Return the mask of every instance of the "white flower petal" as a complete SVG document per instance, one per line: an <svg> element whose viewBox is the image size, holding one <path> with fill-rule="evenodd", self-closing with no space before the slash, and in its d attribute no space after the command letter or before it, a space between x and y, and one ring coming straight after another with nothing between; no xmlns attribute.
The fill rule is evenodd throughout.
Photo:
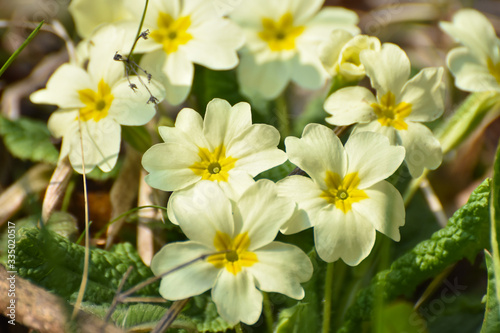
<svg viewBox="0 0 500 333"><path fill-rule="evenodd" d="M128 21L109 25L105 25L96 30L93 35L89 38L88 44L89 60L87 68L89 75L93 78L94 82L99 82L102 78L108 85L113 86L117 82L124 77L124 64L119 61L115 61L114 57L117 52L125 58L128 54L136 37L137 29L137 23Z"/></svg>
<svg viewBox="0 0 500 333"><path fill-rule="evenodd" d="M307 23L306 31L304 33L304 38L324 39L324 37L336 29L342 29L348 31L354 35L358 34L361 30L355 25L358 23L359 19L355 12L341 7L325 7Z"/></svg>
<svg viewBox="0 0 500 333"><path fill-rule="evenodd" d="M406 150L406 156L405 161L409 169L411 175L415 178L420 176L425 168L432 170L436 169L442 163L442 151L440 143L435 137L433 133L424 125L417 123L408 122L408 129L406 130L398 131L398 135L400 136L402 143Z"/></svg>
<svg viewBox="0 0 500 333"><path fill-rule="evenodd" d="M281 227L291 216L294 211L295 204L288 198L278 197L278 190L276 184L269 180L262 179L258 181L244 192L237 202L243 223L241 232L247 232L251 242L248 251L252 251L270 243L274 240Z"/></svg>
<svg viewBox="0 0 500 333"><path fill-rule="evenodd" d="M189 60L185 54L180 50L167 56L163 50L160 50L145 54L141 60L141 67L151 73L153 78L162 84L166 93L166 100L172 105L177 105L183 102L187 97L191 88L194 72L194 65Z"/></svg>
<svg viewBox="0 0 500 333"><path fill-rule="evenodd" d="M109 116L113 117L117 122L123 125L134 126L144 125L152 119L156 112L154 103L149 102L150 96L149 94L140 82L135 77L131 77L130 82L134 83L138 89L132 90L129 85L129 80L126 78L119 82L113 87L111 92L114 97L109 111ZM153 83L148 87L154 96L161 100L163 95L162 88ZM148 82L146 80L142 82Z"/></svg>
<svg viewBox="0 0 500 333"><path fill-rule="evenodd" d="M345 148L348 158L348 169L347 173L357 172L360 179L359 189L364 189L390 176L399 168L405 157L405 148L391 145L387 137L379 133L365 132L361 132L350 136L349 140L345 143Z"/></svg>
<svg viewBox="0 0 500 333"><path fill-rule="evenodd" d="M321 88L325 84L328 74L321 63L321 62L316 51L318 45L314 45L314 48L310 48L316 52L307 51L303 52L299 52L299 55L291 59L292 69L291 78L295 83L304 88L312 90L316 90Z"/></svg>
<svg viewBox="0 0 500 333"><path fill-rule="evenodd" d="M231 202L225 195L221 188L216 183L209 181L201 181L190 189L177 194L173 199L171 204L171 208L176 220L183 231L189 239L204 244L209 248L214 248L214 239L217 232L222 232L227 234L232 237L234 233L234 225Z"/></svg>
<svg viewBox="0 0 500 333"><path fill-rule="evenodd" d="M225 100L216 98L208 103L205 116L203 134L213 149L223 144L228 148L230 142L243 131L247 128L251 126L252 122L250 105L245 102L238 103L233 107Z"/></svg>
<svg viewBox="0 0 500 333"><path fill-rule="evenodd" d="M287 137L285 140L286 151L290 161L302 169L321 187L326 176L326 171L331 171L343 176L345 173L347 165L347 159L342 144L333 131L325 126L317 124L308 124L304 129L301 139L293 137Z"/></svg>
<svg viewBox="0 0 500 333"><path fill-rule="evenodd" d="M259 64L255 60L254 56L247 53L242 53L240 60L240 64L237 68L238 79L242 93L250 97L257 96L263 97L266 99L274 99L284 90L291 78L291 70L289 62L275 61L271 61Z"/></svg>
<svg viewBox="0 0 500 333"><path fill-rule="evenodd" d="M333 262L340 258L347 264L351 266L355 266L368 256L372 249L375 241L376 233L374 227L362 216L355 214L352 209L346 214L337 208L332 210L324 211L321 215L320 221L316 225L314 229L315 243L316 249L321 259L327 262Z"/></svg>
<svg viewBox="0 0 500 333"><path fill-rule="evenodd" d="M245 129L236 137L232 140L228 146L227 155L232 156L237 159L235 166L238 169L246 171L254 177L260 173L273 167L284 163L287 159L286 153L278 149L277 146L279 143L279 133L273 126L262 124L255 124Z"/></svg>
<svg viewBox="0 0 500 333"><path fill-rule="evenodd" d="M201 176L196 175L189 167L199 160L198 151L192 144L163 143L165 144L157 144L148 149L144 154L142 160L142 165L150 174L146 176L146 182L151 186L166 191L173 191L182 189L200 180Z"/></svg>
<svg viewBox="0 0 500 333"><path fill-rule="evenodd" d="M313 266L307 255L299 248L293 245L277 242L272 243L254 252L258 258L258 262L252 266L247 268L248 272L253 275L257 283L257 287L261 290L267 292L277 292L288 296L295 299L302 299L305 294L303 289L300 283L308 281L311 277L313 272Z"/></svg>
<svg viewBox="0 0 500 333"><path fill-rule="evenodd" d="M405 224L405 212L404 203L400 193L396 189L393 185L385 181L382 181L368 188L364 189L369 198L356 203L352 208L358 214L364 217L364 219L373 225L375 229L396 241L400 241L400 235L399 228Z"/></svg>
<svg viewBox="0 0 500 333"><path fill-rule="evenodd" d="M473 92L494 91L500 91L500 85L489 71L485 62L478 59L470 50L465 47L459 47L450 51L447 56L447 63L450 70L455 77L455 85L460 89Z"/></svg>
<svg viewBox="0 0 500 333"><path fill-rule="evenodd" d="M91 79L85 70L75 65L69 64L62 64L52 75L47 83L46 88L35 92L31 94L30 99L33 103L46 104L52 104L64 109L69 108L76 108L85 107L84 103L80 99L78 93L79 90L88 89L95 89L95 83L91 81Z"/></svg>
<svg viewBox="0 0 500 333"><path fill-rule="evenodd" d="M97 122L90 120L86 122L82 122L82 127L87 127L90 139L93 143L95 148L95 153L97 157L96 164L102 171L107 172L111 171L114 167L116 163L120 149L121 137L121 127L113 120L109 118L105 118Z"/></svg>
<svg viewBox="0 0 500 333"><path fill-rule="evenodd" d="M492 54L497 44L497 37L493 26L483 14L476 10L470 9L462 9L455 13L452 23L448 22L440 22L439 27L455 39L471 50L471 52L480 57L488 56L493 59L499 56L499 54Z"/></svg>
<svg viewBox="0 0 500 333"><path fill-rule="evenodd" d="M377 90L377 96L382 96L389 92L391 92L397 96L398 96L401 90L408 79L410 74L410 62L404 51L397 45L389 43L384 43L380 51L366 50L360 53L360 60L364 66L366 71L366 75L371 79L371 85Z"/></svg>
<svg viewBox="0 0 500 333"><path fill-rule="evenodd" d="M289 9L289 10L293 15L294 19L294 23L297 25L307 24L310 19L320 10L323 4L324 0L310 0L308 1L297 0L293 1L289 1L286 5ZM283 1L281 2L285 3L288 1Z"/></svg>
<svg viewBox="0 0 500 333"><path fill-rule="evenodd" d="M202 134L203 132L203 119L199 113L192 109L188 108L183 108L178 114L175 121L175 127L159 126L158 131L165 143L192 144L193 146L192 150L196 151L201 147L208 147L208 143Z"/></svg>
<svg viewBox="0 0 500 333"><path fill-rule="evenodd" d="M255 286L254 278L245 271L239 273L234 275L226 270L222 270L212 290L212 298L216 305L218 313L231 325L235 325L240 322L250 325L254 324L260 317L262 310L262 302L263 298L262 294Z"/></svg>
<svg viewBox="0 0 500 333"><path fill-rule="evenodd" d="M243 170L234 169L229 171L229 177L228 182L220 181L219 180L218 184L224 192L228 198L236 202L246 190L256 182L253 177Z"/></svg>
<svg viewBox="0 0 500 333"><path fill-rule="evenodd" d="M48 121L48 128L53 136L57 139L66 135L66 133L73 133L78 130L78 110L57 110L56 112L52 113Z"/></svg>
<svg viewBox="0 0 500 333"><path fill-rule="evenodd" d="M378 120L375 120L365 124L357 124L351 133L352 136L356 133L367 132L374 132L382 134L388 138L390 143L393 145L397 144L397 132L395 128L391 126L382 126Z"/></svg>
<svg viewBox="0 0 500 333"><path fill-rule="evenodd" d="M193 62L215 70L225 70L235 68L239 61L236 51L244 44L244 35L238 26L226 19L211 20L189 31L196 37L184 46L186 53Z"/></svg>
<svg viewBox="0 0 500 333"><path fill-rule="evenodd" d="M321 210L329 205L327 201L321 198L322 190L309 178L302 176L289 176L277 183L279 196L287 197L295 201L298 205L298 209L287 223L282 227L281 231L285 234L291 234L299 232L313 226L317 221L317 216Z"/></svg>
<svg viewBox="0 0 500 333"><path fill-rule="evenodd" d="M159 290L160 294L166 299L171 300L178 300L187 298L198 295L212 288L219 273L219 269L205 260L199 260L189 265L174 271L166 275L162 278ZM201 256L213 252L213 250L207 248L203 245L195 242L188 241L167 244L160 251L156 253L152 260L151 267L154 274L158 276Z"/></svg>
<svg viewBox="0 0 500 333"><path fill-rule="evenodd" d="M345 44L353 38L353 34L347 31L341 29L337 29L332 32L329 36L327 40L320 44L319 49L319 56L322 63L325 67L331 76L338 74L337 73L338 68L337 66L341 52Z"/></svg>
<svg viewBox="0 0 500 333"><path fill-rule="evenodd" d="M325 110L332 116L326 118L326 122L339 126L344 126L356 123L365 123L376 119L376 116L371 105L373 103L377 103L377 100L369 90L363 87L349 87L338 90L327 98L324 105Z"/></svg>
<svg viewBox="0 0 500 333"><path fill-rule="evenodd" d="M402 101L411 104L411 114L404 119L411 121L419 121L426 122L434 120L441 116L444 110L444 82L442 82L443 68L439 67L440 68L423 68L420 72L407 82L402 91L398 102Z"/></svg>

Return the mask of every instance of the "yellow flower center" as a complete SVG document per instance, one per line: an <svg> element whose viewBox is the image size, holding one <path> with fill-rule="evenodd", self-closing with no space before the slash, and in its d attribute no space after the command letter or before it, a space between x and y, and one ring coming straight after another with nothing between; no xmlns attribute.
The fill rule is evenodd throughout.
<svg viewBox="0 0 500 333"><path fill-rule="evenodd" d="M361 201L370 197L362 190L358 189L360 179L357 172L348 174L342 179L340 175L331 171L327 171L325 181L328 188L327 190L323 191L320 197L326 200L328 203L333 204L339 209L346 213L351 210L353 203Z"/></svg>
<svg viewBox="0 0 500 333"><path fill-rule="evenodd" d="M179 17L176 21L168 14L160 11L157 21L158 29L154 30L150 33L150 37L158 43L162 44L164 51L168 54L176 52L179 46L187 43L194 37L187 32L187 31L191 24L191 20L190 16Z"/></svg>
<svg viewBox="0 0 500 333"><path fill-rule="evenodd" d="M228 182L229 171L234 168L237 159L230 156L226 157L225 147L221 145L211 152L206 148L199 148L198 156L202 159L189 167L196 175L201 176L203 180L220 181Z"/></svg>
<svg viewBox="0 0 500 333"><path fill-rule="evenodd" d="M396 105L395 100L395 95L389 91L380 99L379 103L372 103L371 105L380 122L382 126L391 126L398 130L406 130L408 126L404 119L411 114L412 109L412 105L405 102L401 102Z"/></svg>
<svg viewBox="0 0 500 333"><path fill-rule="evenodd" d="M207 261L216 267L221 268L225 267L229 272L235 275L241 271L243 267L250 267L259 261L256 254L247 250L250 245L250 240L247 232L239 234L233 239L227 234L219 231L217 231L214 240L214 245L217 251L225 251L227 252L208 256Z"/></svg>
<svg viewBox="0 0 500 333"><path fill-rule="evenodd" d="M267 18L262 18L262 22L263 30L258 34L261 39L268 43L269 48L273 51L291 50L295 49L295 41L298 36L302 34L305 29L305 26L293 26L293 17L291 13L286 13L277 21Z"/></svg>
<svg viewBox="0 0 500 333"><path fill-rule="evenodd" d="M500 85L500 62L496 63L495 65L492 60L493 59L488 58L487 63L488 69L490 73L496 80Z"/></svg>
<svg viewBox="0 0 500 333"><path fill-rule="evenodd" d="M87 89L79 90L78 92L80 100L86 105L79 110L80 116L81 121L87 121L92 119L96 122L104 118L108 115L108 112L114 98L114 97L111 93L111 88L102 78L98 84L97 92L91 89Z"/></svg>

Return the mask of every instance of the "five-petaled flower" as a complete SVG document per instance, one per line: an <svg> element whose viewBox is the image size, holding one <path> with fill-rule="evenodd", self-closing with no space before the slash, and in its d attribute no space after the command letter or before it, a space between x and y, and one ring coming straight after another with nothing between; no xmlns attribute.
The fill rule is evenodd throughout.
<svg viewBox="0 0 500 333"><path fill-rule="evenodd" d="M150 91L160 102L163 97L163 90L153 81L149 84L146 78L142 78L142 83L134 76L125 77L123 64L113 60L117 45L124 48L132 42L128 33L113 26L106 26L98 31L86 46L90 47L89 53L90 59L86 70L78 65L70 63L63 65L56 70L47 83L47 87L32 94L30 98L35 103L55 104L60 108L51 115L48 124L49 129L56 138L63 137L60 159L68 156L72 166L78 173L83 173L83 161L85 161L85 173L89 172L97 165L103 172L109 172L116 164L121 142L121 125L134 126L146 124L155 114L155 103L149 103L151 96L143 84L147 84ZM130 84L135 84L136 90L131 89Z"/></svg>
<svg viewBox="0 0 500 333"><path fill-rule="evenodd" d="M150 32L149 38L138 43L137 51L146 53L141 61L142 66L164 85L166 92L166 99L170 104L177 105L183 102L190 91L194 75L194 63L216 70L225 70L233 68L238 64L238 57L236 51L244 44L244 37L237 25L217 14L213 5L210 1L202 0L151 0L145 20L144 25Z"/></svg>
<svg viewBox="0 0 500 333"><path fill-rule="evenodd" d="M365 132L352 135L344 146L331 129L319 124L310 124L305 127L301 139L294 137L287 137L285 141L286 149L290 161L306 172L311 178L300 176L290 176L278 182L280 196L289 197L298 203L298 211L282 229L282 233L289 234L298 232L310 227L314 227L315 246L320 257L327 262L333 262L340 258L349 265L356 265L369 255L375 241L376 229L396 241L400 240L399 227L404 225L405 213L402 197L394 187L384 180L395 172L404 159L404 148L390 145L389 140L381 134L370 132Z"/></svg>
<svg viewBox="0 0 500 333"><path fill-rule="evenodd" d="M321 42L327 38L329 33L335 29L344 29L356 34L360 31L355 25L358 21L358 17L354 12L341 8L324 8L320 11L324 0L253 0L243 2L229 14L230 18L243 28L247 39L245 46L241 51L241 61L237 69L240 86L243 93L251 97L270 99L277 97L291 80L304 88L313 89L321 88L328 76L319 59L318 47Z"/></svg>
<svg viewBox="0 0 500 333"><path fill-rule="evenodd" d="M260 180L248 188L237 201L231 201L214 182L204 181L195 186L196 196L183 192L173 198L172 208L180 227L190 241L171 243L162 248L153 258L151 267L156 276L201 256L211 254L205 260L196 262L163 277L160 287L160 293L165 299L178 300L198 295L212 288L212 298L221 317L233 325L241 321L247 324L253 324L260 318L263 297L261 291L281 293L296 299L303 299L304 291L300 283L309 280L312 274L312 265L307 255L294 245L273 241L282 225L293 214L294 206L290 200L277 197L277 189L275 184L268 180Z"/></svg>
<svg viewBox="0 0 500 333"><path fill-rule="evenodd" d="M254 182L253 177L266 170L285 162L287 158L285 153L277 148L280 136L278 131L274 127L264 124L252 124L250 104L244 102L238 103L232 107L227 101L220 99L215 99L208 103L204 121L198 112L189 108L184 108L178 115L174 127L160 127L159 132L165 143L156 144L145 153L142 160L143 167L150 173L145 179L152 187L167 191L187 190L189 187L202 180L209 180L218 183L230 197L236 198L250 185ZM173 215L171 219L175 223Z"/></svg>
<svg viewBox="0 0 500 333"><path fill-rule="evenodd" d="M440 27L453 38L465 46L455 48L450 51L447 56L447 64L451 72L455 77L455 85L459 88L464 90L473 92L494 91L500 92L500 39L496 36L494 27L482 13L472 9L463 9L454 14L452 22L440 22Z"/></svg>
<svg viewBox="0 0 500 333"><path fill-rule="evenodd" d="M392 144L404 145L406 151L405 161L412 176L416 177L420 176L425 168L435 169L441 164L442 158L441 145L430 130L418 122L426 122L434 120L443 114L444 106L444 83L442 82L443 68L425 68L408 81L410 73L410 62L404 51L394 44L385 43L380 51L367 50L361 51L360 58L372 85L377 91L376 97L366 88L357 86L340 89L328 97L324 105L325 110L331 115L325 120L333 125L344 126L358 123L353 133L368 131L378 132L387 136Z"/></svg>

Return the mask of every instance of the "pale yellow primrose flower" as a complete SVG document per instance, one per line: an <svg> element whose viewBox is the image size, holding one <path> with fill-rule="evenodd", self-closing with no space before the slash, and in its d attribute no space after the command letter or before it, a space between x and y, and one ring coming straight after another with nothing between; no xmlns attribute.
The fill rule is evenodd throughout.
<svg viewBox="0 0 500 333"><path fill-rule="evenodd" d="M314 226L315 247L319 255L324 261L331 262L341 259L347 264L353 266L358 264L369 255L374 244L377 230L396 241L400 240L399 227L405 223L405 210L401 195L392 185L384 180L395 172L404 159L404 148L391 145L386 137L378 133L366 132L351 135L344 148L339 139L330 128L318 124L310 124L305 127L301 139L294 137L287 137L285 141L286 149L290 161L306 172L311 178L300 176L290 176L278 182L279 195L293 199L298 205L298 213L280 230L286 234L296 233Z"/></svg>
<svg viewBox="0 0 500 333"><path fill-rule="evenodd" d="M71 63L64 64L56 70L47 83L47 87L32 94L30 98L33 103L54 104L60 108L50 116L47 127L56 138L63 137L60 155L60 160L69 155L69 159L76 172L83 173L81 141L83 144L83 149L85 164L85 172L90 172L97 165L103 172L109 172L115 165L119 153L121 140L121 125L133 126L144 125L155 115L155 107L154 103L148 103L150 95L136 77L131 76L129 81L124 75L123 63L112 60L118 45L127 45L135 40L121 30L111 26L101 29L99 34L92 38L92 47L89 51L90 59L86 70L79 66ZM147 86L159 101L164 97L160 86L152 82ZM130 83L136 84L137 89L133 90L129 87ZM143 78L143 82L147 84L147 78Z"/></svg>
<svg viewBox="0 0 500 333"><path fill-rule="evenodd" d="M194 63L216 70L225 70L233 68L238 64L238 57L236 51L244 44L244 36L238 27L227 19L217 14L214 6L210 1L202 0L151 0L143 27L151 32L147 40L142 40L137 46L137 52L146 52L141 61L141 66L149 72L164 85L167 94L166 99L171 105L177 105L183 102L190 91L194 74Z"/></svg>
<svg viewBox="0 0 500 333"><path fill-rule="evenodd" d="M285 153L277 148L280 137L279 133L274 127L264 124L252 124L250 104L244 102L231 106L227 101L220 99L214 99L207 106L204 121L198 112L189 108L182 109L178 115L174 127L159 126L159 132L165 143L156 144L145 153L142 160L143 166L149 173L145 180L150 186L166 191L185 190L201 180L209 180L218 183L231 198L236 198L249 186L254 182L253 177L266 170L285 162L287 158ZM170 215L169 206L169 216L174 224L176 218Z"/></svg>
<svg viewBox="0 0 500 333"><path fill-rule="evenodd" d="M403 145L407 151L405 161L413 178L420 176L425 168L435 169L441 164L442 158L441 145L430 130L418 122L428 122L436 119L443 114L444 84L442 80L443 68L425 68L408 81L410 73L410 62L404 51L394 44L384 43L380 51L365 50L361 53L360 58L371 81L371 86L377 90L376 98L368 88L360 87L349 87L341 89L329 96L325 102L324 108L331 116L326 119L328 123L340 126L345 126L358 123L353 132L372 131L382 133L390 139L391 144Z"/></svg>
<svg viewBox="0 0 500 333"><path fill-rule="evenodd" d="M366 75L364 66L360 60L360 55L361 51L369 49L369 50L380 51L381 44L378 38L365 35L359 35L355 36L349 32L344 30L335 30L330 35L328 39L322 43L319 47L320 58L323 65L328 72L332 77L339 75L347 81L357 81L362 79Z"/></svg>
<svg viewBox="0 0 500 333"><path fill-rule="evenodd" d="M330 32L336 29L344 29L354 34L359 33L359 29L355 25L358 21L357 15L348 9L329 7L321 9L324 0L253 0L243 2L229 14L230 18L243 28L247 39L246 46L242 49L240 64L237 69L240 86L243 93L251 97L270 99L276 98L285 88L290 80L307 89L319 89L324 85L328 74L321 64L318 49L320 43L328 38Z"/></svg>
<svg viewBox="0 0 500 333"><path fill-rule="evenodd" d="M282 225L293 214L294 206L290 200L278 197L276 185L268 180L260 180L248 188L237 201L230 201L214 182L204 181L195 186L196 196L181 193L174 198L172 206L180 227L190 241L171 243L162 248L153 258L151 268L155 275L159 275L203 255L224 251L228 252L208 256L205 260L196 262L163 277L159 291L162 296L169 300L180 300L201 294L211 289L212 298L221 317L232 325L243 322L252 326L261 316L263 297L261 291L281 293L295 299L303 299L304 291L300 283L311 279L313 268L307 255L294 245L273 241Z"/></svg>
<svg viewBox="0 0 500 333"><path fill-rule="evenodd" d="M500 92L500 39L496 36L494 28L485 16L481 13L472 9L463 9L454 14L452 22L440 22L440 28L464 46L452 49L447 56L447 64L451 72L455 78L455 85L460 89L473 92L492 91Z"/></svg>
<svg viewBox="0 0 500 333"><path fill-rule="evenodd" d="M97 28L104 24L130 21L134 23L136 32L138 23L140 22L141 14L144 8L144 4L142 1L130 0L72 0L68 7L68 10L73 18L78 35L84 38L88 38Z"/></svg>

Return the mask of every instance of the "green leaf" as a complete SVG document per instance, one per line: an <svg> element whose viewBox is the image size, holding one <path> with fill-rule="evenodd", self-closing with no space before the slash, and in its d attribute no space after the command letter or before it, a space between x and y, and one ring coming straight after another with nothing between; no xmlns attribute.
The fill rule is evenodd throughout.
<svg viewBox="0 0 500 333"><path fill-rule="evenodd" d="M282 164L270 169L263 172L256 176L255 180L264 179L269 179L275 182L285 178L287 176L295 169L295 165L288 161L288 160Z"/></svg>
<svg viewBox="0 0 500 333"><path fill-rule="evenodd" d="M431 238L420 243L411 250L393 262L390 269L379 272L372 280L369 286L359 292L353 305L348 309L344 325L338 332L360 332L361 322L370 320L372 313L375 296L380 297L385 301L390 301L400 295L409 295L421 283L427 279L434 276L450 265L465 257L471 260L483 249L489 247L489 199L491 182L488 178L472 193L467 203L456 212L450 219L446 227L434 233Z"/></svg>
<svg viewBox="0 0 500 333"><path fill-rule="evenodd" d="M124 140L140 153L143 153L152 146L152 140L150 134L144 126L122 126L122 136Z"/></svg>
<svg viewBox="0 0 500 333"><path fill-rule="evenodd" d="M226 331L232 327L219 316L215 306L209 294L203 294L192 298L185 308L172 324L172 328L180 328L196 332L222 332ZM171 302L164 304L122 304L117 307L111 318L115 325L130 330L141 330L148 331L154 328L166 312L171 304ZM109 304L98 305L87 302L82 304L83 309L99 317L104 318L109 308Z"/></svg>
<svg viewBox="0 0 500 333"><path fill-rule="evenodd" d="M486 308L484 318L483 325L481 329L481 333L491 333L500 332L500 310L499 303L497 297L497 292L493 261L492 255L485 250L485 259L488 272L488 283L486 299Z"/></svg>
<svg viewBox="0 0 500 333"><path fill-rule="evenodd" d="M500 286L500 250L499 246L500 242L500 145L498 145L494 165L492 185L490 206L491 222L490 226L491 230L491 238L492 260L494 276L494 286ZM496 288L496 294L497 302L500 302L500 288Z"/></svg>
<svg viewBox="0 0 500 333"><path fill-rule="evenodd" d="M59 154L57 150L51 142L51 136L45 123L37 120L22 117L17 120L12 121L0 115L0 135L2 135L6 146L13 156L22 159L27 159L36 162L44 162L56 164L58 159Z"/></svg>
<svg viewBox="0 0 500 333"><path fill-rule="evenodd" d="M75 300L78 292L83 271L84 247L70 242L65 238L45 229L31 228L20 229L18 236L16 265L18 269L18 274L59 295L69 300ZM110 303L122 278L130 265L133 269L123 288L126 290L152 276L151 270L143 264L135 249L128 242L115 245L109 252L99 249L91 249L90 261L89 278L85 294L84 300L99 304L104 303ZM148 296L158 296L158 282L141 289L137 294Z"/></svg>
<svg viewBox="0 0 500 333"><path fill-rule="evenodd" d="M500 94L495 92L481 92L470 94L453 115L438 132L437 135L441 143L444 154L457 146L468 137L471 132L477 127L494 104L500 102Z"/></svg>
<svg viewBox="0 0 500 333"><path fill-rule="evenodd" d="M399 301L383 306L381 310L381 321L376 331L378 333L398 333L402 332L409 333L426 333L427 329L415 325L415 322L423 320L413 309L413 304Z"/></svg>

